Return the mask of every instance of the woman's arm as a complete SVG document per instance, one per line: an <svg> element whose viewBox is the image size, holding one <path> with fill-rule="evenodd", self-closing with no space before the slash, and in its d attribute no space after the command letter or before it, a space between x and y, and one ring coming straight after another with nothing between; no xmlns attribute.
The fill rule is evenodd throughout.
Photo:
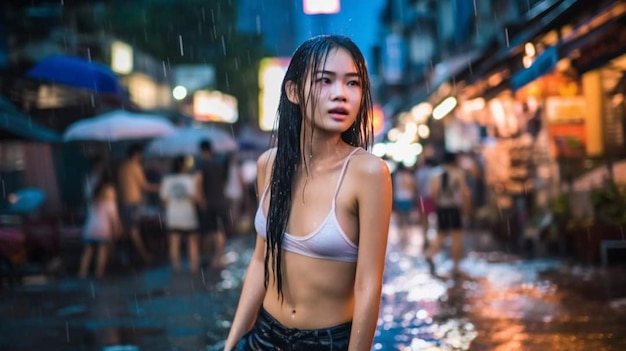
<svg viewBox="0 0 626 351"><path fill-rule="evenodd" d="M229 351L233 349L241 338L252 328L259 310L262 304L266 292L265 285L265 268L264 264L265 256L265 240L261 237L257 235L255 249L247 270L239 302L232 325L225 344L225 351ZM269 168L275 154L275 150L269 150L262 154L257 161L257 188L263 190L270 178Z"/></svg>
<svg viewBox="0 0 626 351"><path fill-rule="evenodd" d="M112 231L113 239L117 239L123 232L123 227L119 216L119 212L117 206L117 197L115 189L113 186L108 186L106 190L106 197L108 201L109 206L108 207L109 214L109 218L111 222L111 227Z"/></svg>
<svg viewBox="0 0 626 351"><path fill-rule="evenodd" d="M198 171L194 174L195 192L196 196L195 200L198 206L202 209L206 207L206 200L204 197L203 180L202 176L202 172Z"/></svg>
<svg viewBox="0 0 626 351"><path fill-rule="evenodd" d="M379 313L388 234L392 202L392 188L390 175L387 165L380 159L372 155L368 155L354 158L356 164L354 177L359 180L359 191L357 195L359 230L359 249L354 290L355 294L355 307L350 338L349 351L367 351L371 350Z"/></svg>
<svg viewBox="0 0 626 351"><path fill-rule="evenodd" d="M241 338L252 328L265 295L264 276L264 262L265 242L259 235L257 237L255 249L247 270L238 305L225 345L225 350L229 351L233 349Z"/></svg>

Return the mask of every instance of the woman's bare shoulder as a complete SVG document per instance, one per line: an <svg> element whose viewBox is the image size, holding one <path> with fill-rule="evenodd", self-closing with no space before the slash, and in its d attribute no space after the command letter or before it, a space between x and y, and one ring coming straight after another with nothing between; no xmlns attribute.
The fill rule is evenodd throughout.
<svg viewBox="0 0 626 351"><path fill-rule="evenodd" d="M269 179L274 161L276 157L277 148L273 147L265 151L258 157L257 162L257 177L261 180L261 184L265 185L267 183L266 179Z"/></svg>
<svg viewBox="0 0 626 351"><path fill-rule="evenodd" d="M265 151L258 157L257 162L257 166L260 170L263 166L264 167L272 166L276 156L277 148L274 147L269 149Z"/></svg>
<svg viewBox="0 0 626 351"><path fill-rule="evenodd" d="M386 163L379 157L365 150L358 150L354 155L351 161L353 165L354 172L353 174L357 177L372 177L376 178L383 177L389 177L390 173L389 169Z"/></svg>

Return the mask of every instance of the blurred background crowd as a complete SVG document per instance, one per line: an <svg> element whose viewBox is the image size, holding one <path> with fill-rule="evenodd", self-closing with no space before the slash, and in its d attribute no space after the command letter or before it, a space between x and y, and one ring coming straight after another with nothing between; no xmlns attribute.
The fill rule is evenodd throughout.
<svg viewBox="0 0 626 351"><path fill-rule="evenodd" d="M217 0L207 1L38 0L2 3L0 19L0 249L3 271L33 261L44 261L40 269L52 271L65 267L76 273L80 262L62 261L63 251L84 247L82 234L89 223L93 188L103 169L112 176L109 197L114 197L130 256L119 258L149 263L156 251L168 257L168 205L164 203L164 180L176 173L198 179L201 141L210 141L213 157L222 169L229 222L218 220L225 237L252 233L251 218L256 205L255 164L258 155L270 146L279 88L292 49L311 35L336 32L352 37L365 53L374 88L375 154L386 160L394 173L410 172L416 184L400 196L416 205L407 216L396 211L398 218L426 225L424 194L430 168L437 168L451 152L464 173L471 195L464 226L486 228L512 249L539 254L566 254L589 263L609 259L603 247L622 247L626 208L625 169L626 101L626 1L616 0L375 0L364 3L358 0L290 1ZM128 200L124 188L127 177L139 178L138 193ZM194 206L210 202L194 184ZM135 164L131 177L123 170L131 158ZM138 207L129 221L127 204Z"/></svg>

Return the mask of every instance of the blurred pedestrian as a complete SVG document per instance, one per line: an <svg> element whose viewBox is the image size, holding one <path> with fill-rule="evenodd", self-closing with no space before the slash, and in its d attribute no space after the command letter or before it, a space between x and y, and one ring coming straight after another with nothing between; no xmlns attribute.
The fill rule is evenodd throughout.
<svg viewBox="0 0 626 351"><path fill-rule="evenodd" d="M144 192L158 192L160 188L158 184L152 184L147 181L142 167L143 149L141 145L137 144L132 144L127 151L127 158L124 163L120 166L118 178L120 193L120 201L121 205L120 212L125 231L129 234L132 243L139 253L145 263L149 263L153 260L146 248L142 238L139 226L140 214Z"/></svg>
<svg viewBox="0 0 626 351"><path fill-rule="evenodd" d="M462 250L463 216L467 213L470 200L470 194L466 179L465 172L457 163L456 154L449 152L445 152L441 169L434 173L431 179L430 190L430 196L435 200L436 208L438 231L437 236L434 242L426 252L426 258L431 274L436 275L436 269L433 259L441 248L448 233L451 237L452 243L453 275L461 274L459 266L463 254Z"/></svg>
<svg viewBox="0 0 626 351"><path fill-rule="evenodd" d="M84 247L80 262L79 277L83 278L87 277L95 250L97 254L95 269L95 277L102 278L106 269L110 249L114 240L122 231L122 227L118 212L115 189L112 180L107 177L102 177L94 187L88 207L87 215L83 231Z"/></svg>
<svg viewBox="0 0 626 351"><path fill-rule="evenodd" d="M90 166L89 171L86 175L84 183L84 195L87 205L89 205L94 190L97 184L99 183L102 176L105 171L105 160L101 155L97 155L92 157L90 161Z"/></svg>
<svg viewBox="0 0 626 351"><path fill-rule="evenodd" d="M256 177L257 179L257 161L249 156L242 161L240 169L244 188L243 214L241 220L241 231L245 232L252 231L253 218L256 212L258 203L257 194Z"/></svg>
<svg viewBox="0 0 626 351"><path fill-rule="evenodd" d="M244 193L244 186L241 173L236 154L232 153L228 156L227 163L227 181L224 190L230 212L231 222L231 233L225 233L228 234L234 234L238 232L240 228L240 217L242 206L242 201Z"/></svg>
<svg viewBox="0 0 626 351"><path fill-rule="evenodd" d="M291 60L282 84L278 113L277 146L259 156L257 185L261 195L255 219L257 238L255 250L248 267L239 303L224 350L371 350L377 324L381 297L382 280L392 202L391 178L385 162L363 149L371 145L372 129L372 106L369 79L364 58L354 43L348 37L325 35L309 39L297 49Z"/></svg>
<svg viewBox="0 0 626 351"><path fill-rule="evenodd" d="M224 192L227 176L227 164L214 156L212 144L210 140L202 140L199 145L200 151L200 156L197 164L196 181L197 190L200 195L199 210L199 226L201 239L205 248L211 243L213 253L210 265L212 268L219 269L223 268L223 263L222 259L225 243L225 232L229 228L231 221L227 200Z"/></svg>
<svg viewBox="0 0 626 351"><path fill-rule="evenodd" d="M416 191L416 185L412 172L401 162L400 162L393 174L393 206L397 221L397 225L399 237L399 241L402 243L407 243L411 223L412 225L411 218L415 208L414 203Z"/></svg>
<svg viewBox="0 0 626 351"><path fill-rule="evenodd" d="M170 261L175 272L180 272L181 268L180 257L180 244L183 236L187 244L187 252L189 263L189 268L192 273L197 273L199 270L199 245L198 222L196 207L199 202L199 195L197 192L194 176L189 172L189 167L184 156L178 156L173 159L172 164L172 173L165 176L162 181L160 191L160 197L165 209L165 219L168 236L168 245Z"/></svg>
<svg viewBox="0 0 626 351"><path fill-rule="evenodd" d="M430 218L436 209L435 203L430 194L430 182L433 170L436 164L431 157L427 157L422 164L419 164L415 172L415 176L417 189L417 197L416 201L419 214L419 220L423 238L423 250L425 253L429 246L429 241L428 234L430 227Z"/></svg>

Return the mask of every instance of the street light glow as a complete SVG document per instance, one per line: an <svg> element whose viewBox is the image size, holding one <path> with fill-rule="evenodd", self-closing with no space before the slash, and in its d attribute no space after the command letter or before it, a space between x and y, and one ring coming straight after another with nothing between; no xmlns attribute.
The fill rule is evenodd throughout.
<svg viewBox="0 0 626 351"><path fill-rule="evenodd" d="M445 99L433 110L432 116L433 115L434 120L439 120L443 118L449 114L456 106L457 105L457 101L455 97L449 97Z"/></svg>
<svg viewBox="0 0 626 351"><path fill-rule="evenodd" d="M181 100L185 98L187 95L187 90L184 86L180 86L180 85L174 88L172 92L173 97L177 100Z"/></svg>

